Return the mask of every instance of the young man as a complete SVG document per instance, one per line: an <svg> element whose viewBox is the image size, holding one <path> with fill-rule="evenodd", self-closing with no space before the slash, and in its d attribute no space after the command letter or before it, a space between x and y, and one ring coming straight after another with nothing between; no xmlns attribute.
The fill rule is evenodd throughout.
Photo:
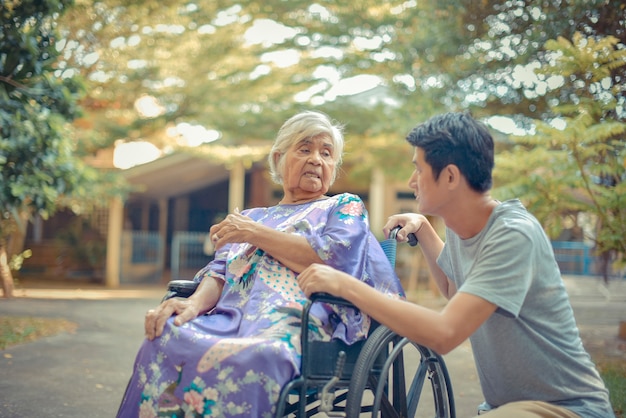
<svg viewBox="0 0 626 418"><path fill-rule="evenodd" d="M549 240L538 222L517 199L499 203L490 196L494 158L493 139L486 127L466 113L450 113L437 116L418 126L408 135L407 140L414 148L413 162L415 170L409 181L418 203L419 214L401 214L390 217L384 228L385 234L399 224L398 240L406 241L409 232L416 235L433 276L440 290L449 301L440 313L409 302L388 299L357 279L324 265L314 264L299 275L299 284L305 293L327 292L351 301L361 310L401 335L445 355L470 337L485 402L480 408L490 410L484 416L491 418L542 417L562 417L605 418L614 416L604 384L582 344L569 301ZM443 242L423 214L441 217L446 224L446 238Z"/></svg>

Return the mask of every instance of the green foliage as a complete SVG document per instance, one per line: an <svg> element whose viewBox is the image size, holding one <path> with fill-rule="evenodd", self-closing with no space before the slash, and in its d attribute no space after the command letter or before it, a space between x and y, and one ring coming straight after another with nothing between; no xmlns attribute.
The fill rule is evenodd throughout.
<svg viewBox="0 0 626 418"><path fill-rule="evenodd" d="M0 40L1 65L0 74L0 132L2 139L0 146L0 210L3 216L0 231L0 239L4 239L14 229L18 213L28 207L45 215L55 209L57 196L65 192L67 179L74 170L69 142L65 134L64 120L73 116L75 99L69 82L53 77L55 56L53 22L49 15L62 11L67 2L49 2L39 7L33 2L8 2L2 10L2 36Z"/></svg>
<svg viewBox="0 0 626 418"><path fill-rule="evenodd" d="M521 115L538 119L548 116L552 107L559 102L567 103L575 94L576 82L559 86L556 92L544 76L533 72L534 68L550 65L553 56L542 49L547 42L560 38L571 40L577 32L584 33L589 40L612 37L622 45L626 44L626 6L624 2L601 0L569 0L549 1L539 0L515 1L487 0L483 1L465 0L455 1L436 1L435 10L457 3L456 8L462 16L461 29L448 28L465 32L455 51L450 49L450 62L442 72L447 74L446 92L444 97L452 102L473 108L480 114ZM622 84L626 76L626 69L622 66L615 68L608 66L603 71L610 71L609 76L613 84ZM433 41L436 46L439 42L436 37ZM447 22L440 22L441 25L447 26ZM438 56L435 65L440 64Z"/></svg>
<svg viewBox="0 0 626 418"><path fill-rule="evenodd" d="M83 102L87 131L82 137L87 139L94 130L98 135L98 145L105 146L120 138L131 139L148 138L159 146L166 145L163 130L180 122L192 123L221 131L223 144L239 144L247 140L272 139L276 129L290 111L293 96L304 83L296 80L298 67L283 68L264 62L261 55L278 48L265 48L258 44L245 44L243 34L253 23L250 12L256 10L255 17L260 18L269 7L256 2L241 5L236 2L222 1L187 4L181 1L159 2L145 0L136 2L103 1L99 2L80 2L64 16L63 36L67 39L63 48L66 65L80 72L92 86ZM141 114L135 107L136 100L144 95L156 98L160 111L152 115ZM271 68L271 75L251 75L259 67Z"/></svg>
<svg viewBox="0 0 626 418"><path fill-rule="evenodd" d="M78 72L89 82L88 96L80 102L86 110L78 131L80 153L112 145L116 139L147 139L159 146L171 146L163 132L183 121L219 131L222 145L238 145L251 141L271 141L277 128L286 118L302 108L318 107L346 124L348 134L358 145L347 155L365 174L375 165L400 178L407 174L398 169L398 157L407 151L404 135L416 124L441 111L470 107L478 117L500 114L542 117L561 96L546 89L546 80L535 76L530 66L550 62L542 48L546 41L562 36L569 40L577 30L595 36L614 35L622 44L626 39L624 5L604 0L523 1L425 0L417 2L384 2L369 0L354 2L316 2L268 0L194 2L142 0L131 2L118 0L86 1L80 1L62 17L62 50L64 67ZM375 109L328 96L335 77L345 78L360 74L379 75L388 94L398 103L398 107L385 104ZM275 22L263 33L279 33L278 26L292 30L291 35L265 44L245 37L248 30L263 22ZM134 106L137 97L154 96L162 111L152 116L141 116ZM286 66L270 60L278 54L296 56L298 61ZM614 81L626 75L622 68L614 68L610 76ZM295 97L309 91L310 100ZM561 87L560 92L565 99L570 93ZM375 156L363 155L370 146ZM336 74L328 78L328 69Z"/></svg>
<svg viewBox="0 0 626 418"><path fill-rule="evenodd" d="M19 271L21 268L25 259L29 258L32 256L32 252L29 248L19 254L14 254L8 264L10 269L13 271Z"/></svg>
<svg viewBox="0 0 626 418"><path fill-rule="evenodd" d="M0 12L2 19L0 26L0 134L2 138L0 145L0 241L4 240L17 228L23 228L20 213L37 214L45 218L56 211L60 206L71 205L84 210L91 204L103 203L102 195L94 196L94 192L103 190L102 177L97 171L85 165L75 153L75 144L70 122L79 115L78 101L84 93L82 81L71 72L66 72L59 64L58 36L56 32L56 18L74 3L64 0L42 2L32 0L28 1L5 1ZM107 187L111 194L115 188Z"/></svg>
<svg viewBox="0 0 626 418"><path fill-rule="evenodd" d="M405 135L414 125L441 111L470 108L476 116L507 115L530 125L526 117L536 118L536 136L518 140L499 158L497 179L501 194L521 196L555 236L560 231L564 217L574 217L579 211L603 212L603 224L615 224L624 214L619 210L623 184L623 149L619 147L626 104L624 55L626 38L626 7L623 3L603 0L520 1L428 0L416 2L384 2L369 0L354 2L316 2L272 0L185 2L179 0L95 1L81 0L65 11L66 2L46 2L64 8L55 49L57 82L66 83L65 97L76 96L80 83L69 84L71 74L80 74L88 88L80 103L85 112L74 124L75 150L82 155L113 144L117 140L146 139L163 148L179 145L164 132L183 121L221 132L219 145L205 149L216 159L222 147L252 145L261 149L274 138L277 127L289 116L304 108L319 108L346 125L346 162L353 165L352 178L368 181L372 167L381 167L387 174L399 179L407 178L410 167ZM334 97L331 93L334 80L363 74L380 76L382 93L391 101L360 103L349 97ZM257 24L270 23L264 34L278 32L277 26L290 29L292 34L268 43L245 37ZM137 98L153 97L157 106L154 114L141 113L136 107ZM597 238L615 243L620 230L599 230ZM298 57L289 66L270 59L278 55ZM547 121L559 116L566 128L557 129ZM45 196L67 196L54 189ZM609 178L613 186L600 185Z"/></svg>
<svg viewBox="0 0 626 418"><path fill-rule="evenodd" d="M163 131L181 122L196 124L221 132L221 145L239 145L245 143L270 142L285 119L303 108L319 108L346 125L347 136L359 144L358 151L365 150L371 141L375 147L383 131L387 141L380 156L366 163L379 164L382 160L389 172L396 173L396 157L407 149L404 137L417 118L423 119L437 111L430 98L438 96L433 90L415 96L416 88L393 80L398 75L404 75L414 66L416 55L414 41L418 38L421 46L432 41L413 25L421 15L426 18L426 6L397 6L369 1L355 3L327 2L316 4L299 1L226 1L187 3L180 1L158 2L147 0L132 2L108 0L97 2L80 1L63 18L62 36L66 39L62 49L65 66L80 72L90 85L87 96L82 102L86 112L80 123L80 144L86 152L100 146L111 145L117 139L147 139L159 146L172 146ZM397 103L407 102L406 110L383 105L375 110L339 97L336 102L327 96L332 87L333 76L328 77L328 70L343 78L361 74L380 75L388 94L397 96ZM263 30L265 35L274 32L279 25L292 31L292 36L264 43L245 37L247 31L272 20L276 26ZM134 106L140 96L153 96L161 107L160 113L150 116L141 115ZM280 56L297 56L298 61L286 66L270 58ZM310 91L310 100L297 98L298 93ZM355 47L355 43L370 42L366 47ZM361 153L354 153L355 161L360 162Z"/></svg>
<svg viewBox="0 0 626 418"><path fill-rule="evenodd" d="M76 217L68 227L59 233L56 239L61 244L60 248L67 248L68 252L69 266L76 269L100 269L104 268L106 255L106 239L102 235L98 229L92 226L88 217Z"/></svg>
<svg viewBox="0 0 626 418"><path fill-rule="evenodd" d="M497 182L502 186L497 191L506 197L520 195L554 238L561 230L564 217L582 212L592 214L598 220L593 238L599 253L616 252L623 260L626 250L626 123L621 121L616 98L624 87L610 83L610 72L626 67L626 50L615 48L618 39L611 37L598 39L588 38L576 34L571 42L563 38L548 42L545 47L553 56L552 65L540 68L542 74L562 76L567 90L576 92L575 99L553 106L551 110L557 117L550 123L535 120L536 131L531 135L514 138L516 146L498 156Z"/></svg>
<svg viewBox="0 0 626 418"><path fill-rule="evenodd" d="M598 360L594 359L597 363L601 376L605 383L609 392L609 398L616 415L616 418L623 418L626 414L626 363L618 357L617 359L607 358L600 357Z"/></svg>
<svg viewBox="0 0 626 418"><path fill-rule="evenodd" d="M75 332L77 328L77 324L61 318L18 317L10 316L0 316L0 350L4 350L12 346L31 342L43 337L55 335L61 332L67 332L71 333Z"/></svg>

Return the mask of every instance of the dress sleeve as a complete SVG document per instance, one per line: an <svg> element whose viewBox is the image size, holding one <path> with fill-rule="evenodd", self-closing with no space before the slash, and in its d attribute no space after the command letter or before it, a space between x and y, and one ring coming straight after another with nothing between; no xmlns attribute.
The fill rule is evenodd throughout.
<svg viewBox="0 0 626 418"><path fill-rule="evenodd" d="M209 263L195 274L193 281L197 282L201 282L205 277L213 277L218 278L224 281L225 277L226 259L229 251L230 245L226 245L221 248L215 252L214 257Z"/></svg>
<svg viewBox="0 0 626 418"><path fill-rule="evenodd" d="M370 232L368 215L364 204L360 197L352 194L345 193L338 196L337 203L328 214L325 224L321 230L312 229L307 239L312 247L326 264L358 278L363 278L366 266L368 239Z"/></svg>
<svg viewBox="0 0 626 418"><path fill-rule="evenodd" d="M367 261L368 237L370 233L368 215L363 201L356 195L345 193L336 197L335 204L331 206L325 214L314 211L305 219L301 219L288 225L297 233L303 235L322 260L327 264L337 269L364 280ZM226 245L216 252L213 260L196 274L194 281L200 281L209 274L216 277L225 277L226 267L229 245ZM252 210L241 212L257 220L258 215Z"/></svg>
<svg viewBox="0 0 626 418"><path fill-rule="evenodd" d="M365 282L382 292L394 297L403 297L403 291L400 282L375 237L370 231L368 215L363 202L358 196L350 194L341 194L336 206L329 214L325 227L319 234L308 237L311 245L326 264L345 272ZM368 334L371 323L370 318L356 309L343 306L331 306L325 308L333 310L330 317L334 324L333 338L338 338L349 344L365 338Z"/></svg>

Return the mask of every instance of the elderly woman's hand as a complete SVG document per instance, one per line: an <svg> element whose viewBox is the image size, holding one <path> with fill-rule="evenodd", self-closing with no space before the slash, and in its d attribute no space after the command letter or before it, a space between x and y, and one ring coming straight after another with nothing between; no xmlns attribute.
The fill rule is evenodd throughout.
<svg viewBox="0 0 626 418"><path fill-rule="evenodd" d="M150 340L161 336L166 322L172 315L176 315L174 321L174 325L179 326L198 316L201 311L193 299L172 298L163 302L156 309L151 309L146 313L145 320L145 330L146 338Z"/></svg>
<svg viewBox="0 0 626 418"><path fill-rule="evenodd" d="M254 221L250 218L244 215L240 214L238 209L235 209L235 211L227 216L224 220L210 228L210 238L216 250L227 243L235 243L250 242L254 238L256 229L259 227L258 223Z"/></svg>

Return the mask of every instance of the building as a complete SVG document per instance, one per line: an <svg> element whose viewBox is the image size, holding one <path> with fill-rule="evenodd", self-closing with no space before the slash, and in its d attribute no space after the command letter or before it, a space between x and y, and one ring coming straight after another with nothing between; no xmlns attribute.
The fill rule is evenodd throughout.
<svg viewBox="0 0 626 418"><path fill-rule="evenodd" d="M107 209L91 216L88 221L65 210L46 222L38 220L29 227L24 247L33 249L33 256L25 261L21 275L38 275L45 280L70 279L93 280L114 287L130 284L163 283L170 279L189 278L212 258L204 243L210 226L237 208L275 205L282 198L282 189L271 181L265 162L270 148L230 149L230 158L208 158L203 153L194 154L179 152L162 156L153 161L131 167L121 172L134 190L125 201L117 199L110 202ZM352 185L345 175L340 175L330 192L332 194L346 191L361 195L368 208L372 230L380 233L387 217L399 211L409 211L415 209L413 195L406 184L389 184L381 170L373 172L369 187ZM226 154L225 147L206 147L207 152L216 151ZM77 223L82 227L72 233ZM350 169L344 165L342 172Z"/></svg>

